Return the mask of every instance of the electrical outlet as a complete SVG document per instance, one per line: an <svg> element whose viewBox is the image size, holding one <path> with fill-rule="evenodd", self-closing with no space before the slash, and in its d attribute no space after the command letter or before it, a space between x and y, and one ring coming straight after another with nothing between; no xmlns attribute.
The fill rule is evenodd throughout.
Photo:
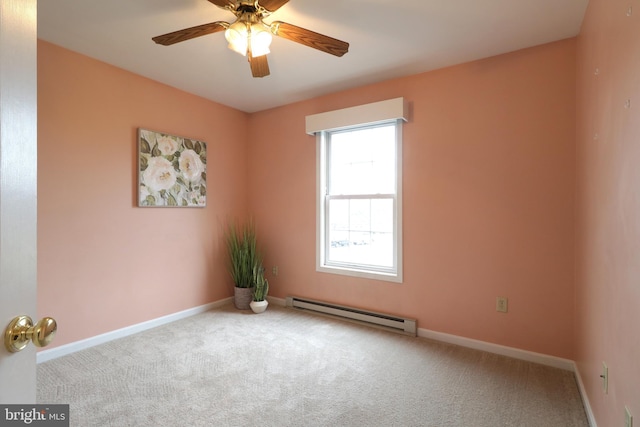
<svg viewBox="0 0 640 427"><path fill-rule="evenodd" d="M625 427L633 427L633 417L628 407L625 406Z"/></svg>
<svg viewBox="0 0 640 427"><path fill-rule="evenodd" d="M506 313L508 312L508 299L505 297L497 297L496 302L496 311Z"/></svg>
<svg viewBox="0 0 640 427"><path fill-rule="evenodd" d="M605 362L602 362L602 373L600 376L603 382L602 384L604 393L608 395L608 368Z"/></svg>

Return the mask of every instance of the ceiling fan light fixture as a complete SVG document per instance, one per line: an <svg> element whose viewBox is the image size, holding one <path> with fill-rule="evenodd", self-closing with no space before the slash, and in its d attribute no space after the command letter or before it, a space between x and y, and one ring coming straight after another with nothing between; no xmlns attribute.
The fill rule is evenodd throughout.
<svg viewBox="0 0 640 427"><path fill-rule="evenodd" d="M228 48L244 56L246 56L248 49L249 32L248 27L245 22L240 21L236 21L227 28L225 32L225 37L229 44L228 43Z"/></svg>
<svg viewBox="0 0 640 427"><path fill-rule="evenodd" d="M248 51L250 51L252 56L256 57L265 55L270 53L269 47L272 41L272 36L269 27L260 22L257 22L254 16L250 15L244 15L228 27L225 32L225 37L228 42L228 47L232 50L246 57Z"/></svg>
<svg viewBox="0 0 640 427"><path fill-rule="evenodd" d="M252 56L256 57L265 55L271 52L269 48L272 41L272 36L270 31L265 30L264 26L259 23L251 25L249 36Z"/></svg>
<svg viewBox="0 0 640 427"><path fill-rule="evenodd" d="M265 23L263 19L268 17L274 12L286 4L290 0L208 0L213 4L232 13L236 18L235 22L218 21L187 28L151 38L155 43L166 46L185 41L210 34L224 31L230 49L248 58L250 64L253 77L263 77L268 76L270 72L266 55L270 53L270 45L272 41L272 36L277 36L335 56L340 57L348 52L349 44L345 42L295 25L280 21L276 21L269 24Z"/></svg>

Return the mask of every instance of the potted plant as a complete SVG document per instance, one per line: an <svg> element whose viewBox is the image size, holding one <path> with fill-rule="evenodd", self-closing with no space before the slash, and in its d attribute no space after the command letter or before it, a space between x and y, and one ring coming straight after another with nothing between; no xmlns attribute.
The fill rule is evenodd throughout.
<svg viewBox="0 0 640 427"><path fill-rule="evenodd" d="M268 303L266 299L268 293L269 287L268 280L264 276L264 269L261 265L254 268L254 277L253 300L250 304L250 308L252 309L254 313L261 313L267 309Z"/></svg>
<svg viewBox="0 0 640 427"><path fill-rule="evenodd" d="M234 303L236 308L245 310L250 308L250 303L253 297L254 277L254 268L261 266L261 257L257 248L257 238L253 221L243 225L231 224L227 230L226 241L229 258L229 270L235 285L234 290Z"/></svg>

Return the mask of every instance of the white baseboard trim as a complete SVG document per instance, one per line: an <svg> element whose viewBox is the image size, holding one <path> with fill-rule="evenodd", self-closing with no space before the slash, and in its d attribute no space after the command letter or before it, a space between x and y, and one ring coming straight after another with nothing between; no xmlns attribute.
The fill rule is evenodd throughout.
<svg viewBox="0 0 640 427"><path fill-rule="evenodd" d="M285 307L286 305L286 299L268 296L267 299L269 303L278 306Z"/></svg>
<svg viewBox="0 0 640 427"><path fill-rule="evenodd" d="M597 425L586 391L577 365L574 361L574 371L578 388L582 398L583 404L587 418L590 427L597 427Z"/></svg>
<svg viewBox="0 0 640 427"><path fill-rule="evenodd" d="M575 363L571 360L543 354L500 345L454 335L418 328L418 336L421 337L479 350L527 361L575 372ZM272 297L268 297L268 301L274 305L285 306L287 300L280 298Z"/></svg>
<svg viewBox="0 0 640 427"><path fill-rule="evenodd" d="M581 376L576 364L573 360L566 359L548 355L482 341L425 329L418 327L418 337L420 337L492 353L540 364L573 372L583 403L590 427L597 427L597 426ZM275 305L286 306L286 300L274 297L268 297L269 302Z"/></svg>
<svg viewBox="0 0 640 427"><path fill-rule="evenodd" d="M117 339L128 336L153 328L201 313L227 304L233 300L233 296L228 298L175 313L112 331L89 338L38 352L36 357L37 363L41 363L101 344Z"/></svg>
<svg viewBox="0 0 640 427"><path fill-rule="evenodd" d="M547 355L486 342L454 335L418 328L418 336L439 341L488 352L531 362L574 372L575 363L571 360Z"/></svg>
<svg viewBox="0 0 640 427"><path fill-rule="evenodd" d="M486 342L448 334L419 328L417 336L488 352L514 358L544 365L573 372L575 377L578 388L590 427L597 427L597 425L579 370L575 362L571 360L528 351Z"/></svg>

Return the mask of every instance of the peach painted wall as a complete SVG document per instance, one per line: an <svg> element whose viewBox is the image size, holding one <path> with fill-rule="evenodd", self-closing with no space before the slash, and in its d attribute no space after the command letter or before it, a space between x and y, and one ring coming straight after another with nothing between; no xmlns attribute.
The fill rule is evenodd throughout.
<svg viewBox="0 0 640 427"><path fill-rule="evenodd" d="M57 346L232 296L232 285L225 267L220 234L227 218L245 214L247 207L246 136L247 114L177 90L39 40L38 47L38 309L40 316L48 315L58 319L59 331L53 346ZM208 200L206 209L136 208L137 127L194 138L208 143Z"/></svg>
<svg viewBox="0 0 640 427"><path fill-rule="evenodd" d="M277 264L279 276L269 275L272 295L283 298L292 294L418 318L418 327L571 359L574 355L575 300L574 268L575 120L575 39L570 39L445 69L355 89L250 115L249 140L249 208L257 220L259 237L265 249L267 270ZM315 138L304 133L305 115L392 98L404 96L411 104L412 118L404 127L403 183L404 187L404 283L398 284L315 272L316 189ZM495 312L496 296L509 297L509 314Z"/></svg>
<svg viewBox="0 0 640 427"><path fill-rule="evenodd" d="M573 227L575 159L575 40L571 39L450 68L373 85L259 113L248 115L179 91L41 41L39 48L39 313L59 318L58 346L232 295L220 239L221 224L230 216L253 214L269 267L279 265L280 275L271 278L273 296L300 295L419 318L419 327L572 359L574 346ZM405 282L397 284L315 273L315 139L303 133L305 115L399 96L405 96L413 108L411 121L405 125L404 164ZM136 128L140 126L209 141L209 207L200 210L142 209L135 207ZM495 297L508 296L511 310L507 315L495 312Z"/></svg>
<svg viewBox="0 0 640 427"><path fill-rule="evenodd" d="M576 278L577 288L577 364L599 426L624 426L624 405L631 409L636 426L640 421L640 120L640 3L626 0L591 0L578 41L578 98L577 169L578 173L577 210L578 214ZM609 366L609 391L606 395L602 389L601 373L603 360Z"/></svg>

